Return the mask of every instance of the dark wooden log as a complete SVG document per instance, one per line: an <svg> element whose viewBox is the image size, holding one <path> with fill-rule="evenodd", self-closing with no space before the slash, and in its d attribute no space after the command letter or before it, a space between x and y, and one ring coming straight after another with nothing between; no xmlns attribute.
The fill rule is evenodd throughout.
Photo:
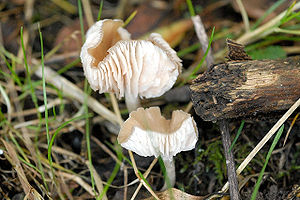
<svg viewBox="0 0 300 200"><path fill-rule="evenodd" d="M276 111L280 111L288 109L300 96L300 56L295 56L284 59L272 60L253 60L231 61L221 64L214 65L205 73L200 75L195 79L190 87L191 91L191 97L197 114L205 121L215 121L224 119L255 116L259 114L264 114Z"/></svg>

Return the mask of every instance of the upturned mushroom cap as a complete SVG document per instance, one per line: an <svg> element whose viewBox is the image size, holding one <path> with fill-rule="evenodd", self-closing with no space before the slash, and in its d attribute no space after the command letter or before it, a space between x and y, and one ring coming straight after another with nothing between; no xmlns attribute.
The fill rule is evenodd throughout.
<svg viewBox="0 0 300 200"><path fill-rule="evenodd" d="M158 107L152 107L147 109L139 108L137 110L130 113L130 117L126 120L122 126L118 136L118 141L121 145L123 147L136 153L141 156L154 156L156 157L161 156L165 160L171 161L176 154L182 151L187 151L194 148L198 138L198 133L195 121L193 119L189 114L179 110L173 111L172 115L172 119L168 120L163 117Z"/></svg>
<svg viewBox="0 0 300 200"><path fill-rule="evenodd" d="M99 93L108 92L114 92L120 98L127 95L131 95L131 98L144 97L148 98L161 96L165 92L171 88L175 82L181 70L181 60L177 57L176 53L160 35L154 33L149 36L148 40L129 40L129 34L126 30L121 28L122 22L118 20L104 20L96 22L88 31L86 37L86 41L83 46L81 52L81 58L85 74L93 90L99 90Z"/></svg>

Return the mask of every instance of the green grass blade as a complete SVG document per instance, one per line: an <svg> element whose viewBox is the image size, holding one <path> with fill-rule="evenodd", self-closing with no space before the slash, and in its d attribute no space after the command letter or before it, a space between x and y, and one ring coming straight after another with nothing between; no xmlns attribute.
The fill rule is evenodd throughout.
<svg viewBox="0 0 300 200"><path fill-rule="evenodd" d="M257 28L267 16L268 16L283 3L287 0L280 0L278 1L271 6L263 15L264 16L261 16L251 28L251 30L253 30Z"/></svg>
<svg viewBox="0 0 300 200"><path fill-rule="evenodd" d="M275 32L281 33L292 34L296 35L300 35L300 30L290 30L277 28L276 30L275 28Z"/></svg>
<svg viewBox="0 0 300 200"><path fill-rule="evenodd" d="M19 64L23 64L23 60L22 60L14 55L15 54L11 53L8 51L0 44L0 50L4 55L5 56L14 62L18 63Z"/></svg>
<svg viewBox="0 0 300 200"><path fill-rule="evenodd" d="M7 60L4 54L0 51L0 55L3 60L5 61L6 65L9 69L11 73L11 77L18 86L22 88L22 84L20 79L16 73L15 72L15 71L11 65Z"/></svg>
<svg viewBox="0 0 300 200"><path fill-rule="evenodd" d="M1 126L3 130L6 126L7 126L8 122L6 118L1 109L1 106L0 108L0 128Z"/></svg>
<svg viewBox="0 0 300 200"><path fill-rule="evenodd" d="M279 23L279 26L287 22L288 17L290 16L293 11L292 10L296 3L296 2L295 0L287 10L285 14L282 18Z"/></svg>
<svg viewBox="0 0 300 200"><path fill-rule="evenodd" d="M86 115L80 115L82 116L75 117L67 121L60 125L54 133L52 137L51 138L50 142L48 146L48 159L51 166L53 162L52 159L51 154L52 150L52 147L56 137L60 130L67 126L70 122L78 120L85 119ZM89 117L93 115L88 115Z"/></svg>
<svg viewBox="0 0 300 200"><path fill-rule="evenodd" d="M85 79L84 88L85 97L84 102L84 108L86 116L85 119L85 134L86 138L87 152L88 156L90 173L92 186L93 190L95 193L96 195L95 184L95 180L93 175L92 166L92 158L91 154L90 139L90 129L89 125L88 108L87 101L89 94L90 96L91 91L90 87L88 85L87 79Z"/></svg>
<svg viewBox="0 0 300 200"><path fill-rule="evenodd" d="M78 2L78 10L80 22L81 35L82 39L82 44L85 40L84 25L83 20L83 16L82 7L81 0L76 1Z"/></svg>
<svg viewBox="0 0 300 200"><path fill-rule="evenodd" d="M161 157L158 158L158 159L160 167L162 171L164 178L164 179L166 183L168 188L171 188L171 186L169 178L167 174L165 166L163 161ZM169 190L170 196L171 199L174 200L175 200L174 195L172 191L173 190Z"/></svg>
<svg viewBox="0 0 300 200"><path fill-rule="evenodd" d="M31 74L29 72L29 68L28 66L26 53L24 44L23 35L23 27L21 27L20 34L21 41L21 45L23 53L23 57L26 71L27 75L27 76Z"/></svg>
<svg viewBox="0 0 300 200"><path fill-rule="evenodd" d="M85 79L84 88L85 97L84 100L84 104L83 104L85 112L85 132L88 158L89 162L89 168L91 179L92 187L95 194L96 194L95 186L95 182L92 169L92 161L90 143L90 136L89 119L88 110L87 99L91 92L91 90L88 85L87 79ZM81 0L78 0L78 12L79 14L81 31L82 41L83 43L85 40L85 36L83 22L83 16L82 11ZM102 13L103 0L101 3L99 12L101 11ZM98 13L98 17L100 18L101 17L101 13Z"/></svg>
<svg viewBox="0 0 300 200"><path fill-rule="evenodd" d="M191 0L186 0L187 5L189 10L189 12L191 16L195 16L195 9L194 8Z"/></svg>
<svg viewBox="0 0 300 200"><path fill-rule="evenodd" d="M285 23L293 19L298 17L300 15L300 11L295 13L294 13L287 17L285 21Z"/></svg>
<svg viewBox="0 0 300 200"><path fill-rule="evenodd" d="M229 153L231 151L236 142L239 137L244 126L245 121L243 119L241 123L241 124L238 130L237 134L232 143L229 149Z"/></svg>
<svg viewBox="0 0 300 200"><path fill-rule="evenodd" d="M18 150L18 151L23 157L26 161L26 162L30 162L28 158L22 148L17 141L13 135L11 131L8 131L8 133L10 137L10 138L15 145L17 150ZM21 136L20 138L22 138Z"/></svg>
<svg viewBox="0 0 300 200"><path fill-rule="evenodd" d="M201 44L199 43L195 43L197 44L194 44L188 47L177 52L177 56L180 57L186 56L185 55L190 53L200 48L201 46Z"/></svg>
<svg viewBox="0 0 300 200"><path fill-rule="evenodd" d="M112 172L110 177L107 182L107 183L104 188L100 195L97 198L97 200L99 199L100 200L103 198L104 194L106 194L108 189L109 189L111 183L112 183L116 176L120 168L119 162L118 164L117 162ZM122 158L124 155L122 153L121 146L117 144L116 149L115 147L111 145L115 151L116 151L118 160L122 160Z"/></svg>
<svg viewBox="0 0 300 200"><path fill-rule="evenodd" d="M28 162L25 160L20 156L18 156L18 159L24 163L25 164L37 171L40 175L41 174L43 173L37 168L29 162Z"/></svg>
<svg viewBox="0 0 300 200"><path fill-rule="evenodd" d="M103 8L103 0L101 0L100 3L99 11L98 12L97 20L98 22L101 18L101 16Z"/></svg>
<svg viewBox="0 0 300 200"><path fill-rule="evenodd" d="M56 115L57 117L56 113L55 106L52 107L53 117L54 117L53 120L56 121Z"/></svg>
<svg viewBox="0 0 300 200"><path fill-rule="evenodd" d="M42 33L39 26L38 30L39 30L40 43L41 49L41 58L42 74L42 79L43 93L43 97L45 109L45 120L46 130L47 142L48 146L50 141L49 130L48 113L47 102L46 85L44 73L44 57L43 44L43 40Z"/></svg>
<svg viewBox="0 0 300 200"><path fill-rule="evenodd" d="M190 75L190 79L192 79L194 75L198 72L202 65L211 47L211 44L213 40L215 27L214 27L212 31L208 46L206 51L200 62L197 66L192 72Z"/></svg>
<svg viewBox="0 0 300 200"><path fill-rule="evenodd" d="M158 158L158 159L160 166L161 169L164 177L165 182L166 181L168 188L170 188L170 181L168 177L164 163L161 157Z"/></svg>
<svg viewBox="0 0 300 200"><path fill-rule="evenodd" d="M48 187L45 176L43 168L40 157L39 155L40 155L37 144L38 144L39 131L41 128L43 121L42 116L38 109L38 102L37 97L35 93L35 89L32 83L31 76L29 69L25 48L23 37L23 28L22 26L20 31L21 43L21 47L22 47L24 63L26 71L26 79L28 83L30 90L32 100L37 111L37 114L39 121L38 127L36 131L35 140L35 148L37 157L37 161L39 169L41 172L42 179L46 189L48 192ZM24 88L23 86L23 90L24 92Z"/></svg>
<svg viewBox="0 0 300 200"><path fill-rule="evenodd" d="M38 110L38 104L37 98L35 92L35 90L32 83L31 79L31 75L30 73L28 64L27 59L24 43L23 36L23 28L22 26L20 31L21 39L21 43L23 54L24 63L26 71L26 78L28 82L31 94L32 100L34 103L35 108ZM42 121L42 117L40 112L38 111L37 114L40 121Z"/></svg>
<svg viewBox="0 0 300 200"><path fill-rule="evenodd" d="M43 40L42 33L40 29L40 26L38 26L39 35L40 39L41 53L41 57L42 75L42 79L43 93L43 97L45 109L45 122L46 130L47 144L49 145L50 140L49 129L48 113L47 102L46 85L44 73L44 55L43 44ZM50 166L51 168L51 172L53 172L52 166ZM54 177L54 173L52 173L53 179ZM39 151L38 154L36 155L39 155ZM49 161L50 163L50 160ZM43 172L42 173L43 175Z"/></svg>
<svg viewBox="0 0 300 200"><path fill-rule="evenodd" d="M65 104L63 101L63 92L62 91L57 89L57 95L61 102L59 108L59 114L62 114L64 112Z"/></svg>
<svg viewBox="0 0 300 200"><path fill-rule="evenodd" d="M107 183L104 188L100 195L97 198L97 200L99 199L101 200L106 193L109 188L111 183L112 183L116 176L120 168L120 166L117 162L112 172L110 177L107 182Z"/></svg>
<svg viewBox="0 0 300 200"><path fill-rule="evenodd" d="M263 175L267 166L268 162L275 147L281 136L284 129L284 125L282 125L280 129L278 131L275 137L267 154L266 160L262 169L260 173L256 184L255 183L255 187L251 197L251 200L255 200L258 192Z"/></svg>
<svg viewBox="0 0 300 200"><path fill-rule="evenodd" d="M78 64L79 62L80 64L80 58L78 58L76 59L70 63L66 65L57 71L58 74L61 74L67 71L71 68Z"/></svg>
<svg viewBox="0 0 300 200"><path fill-rule="evenodd" d="M123 25L123 27L126 27L132 20L136 15L137 14L137 10L134 11L134 12L130 14L130 15L125 21Z"/></svg>

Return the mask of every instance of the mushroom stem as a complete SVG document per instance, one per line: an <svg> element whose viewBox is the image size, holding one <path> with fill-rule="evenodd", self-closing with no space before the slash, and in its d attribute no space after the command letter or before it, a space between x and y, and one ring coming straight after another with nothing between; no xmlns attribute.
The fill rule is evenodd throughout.
<svg viewBox="0 0 300 200"><path fill-rule="evenodd" d="M140 100L138 96L136 97L129 94L125 94L125 101L129 114L132 111L136 110L139 107L141 107L140 102Z"/></svg>
<svg viewBox="0 0 300 200"><path fill-rule="evenodd" d="M169 159L163 159L164 164L166 171L167 179L170 179L167 181L166 179L163 186L161 189L161 191L163 191L169 188L169 187L172 188L175 184L176 179L175 166L174 160L173 158L171 162Z"/></svg>

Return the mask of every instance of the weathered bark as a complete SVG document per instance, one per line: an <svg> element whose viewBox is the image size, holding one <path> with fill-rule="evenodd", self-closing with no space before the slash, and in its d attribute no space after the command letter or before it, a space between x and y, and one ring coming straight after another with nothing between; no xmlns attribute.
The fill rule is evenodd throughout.
<svg viewBox="0 0 300 200"><path fill-rule="evenodd" d="M230 61L226 63L214 65L206 72L198 76L190 87L191 91L191 97L197 114L203 119L207 121L216 121L221 119L225 119L243 117L252 117L258 114L264 114L276 111L280 111L288 109L300 96L300 56L295 56L284 59L272 60L264 60L260 61L256 60Z"/></svg>

